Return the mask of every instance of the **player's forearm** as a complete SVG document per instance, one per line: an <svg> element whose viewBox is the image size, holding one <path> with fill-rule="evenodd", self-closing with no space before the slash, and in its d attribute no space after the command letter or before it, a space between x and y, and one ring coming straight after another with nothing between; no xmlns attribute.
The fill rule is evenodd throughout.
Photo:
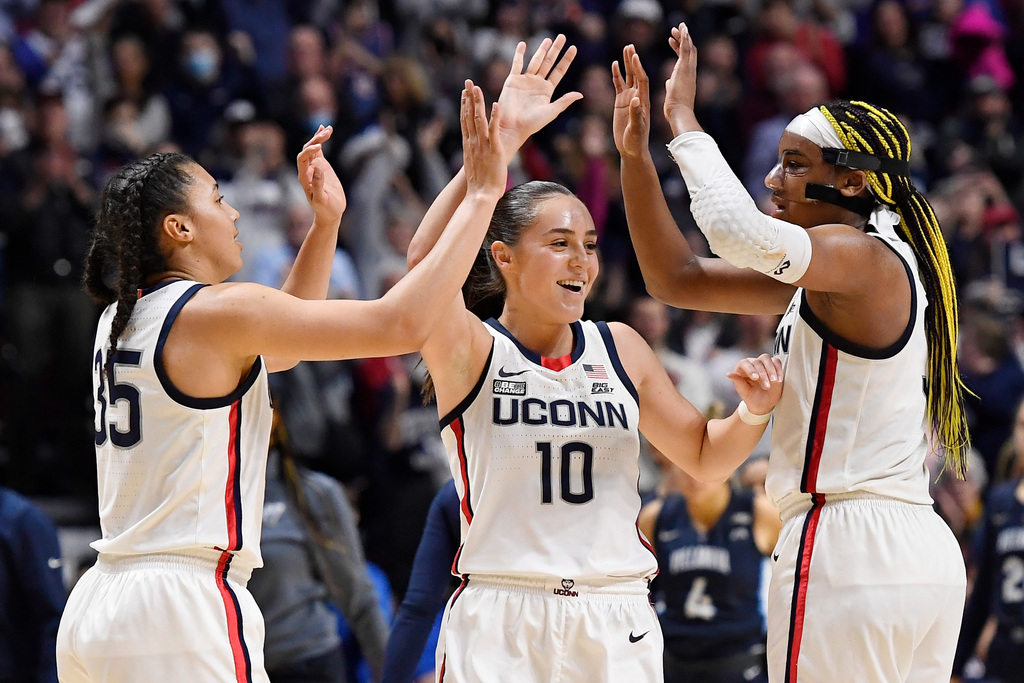
<svg viewBox="0 0 1024 683"><path fill-rule="evenodd" d="M315 220L302 245L285 282L281 287L282 291L302 299L325 299L329 290L330 279L337 247L339 224L330 225L318 224Z"/></svg>
<svg viewBox="0 0 1024 683"><path fill-rule="evenodd" d="M660 181L651 158L624 157L621 163L621 184L628 228L647 289L656 298L665 300L673 295L685 267L694 257L693 251L673 219L660 187Z"/></svg>
<svg viewBox="0 0 1024 683"><path fill-rule="evenodd" d="M477 193L461 202L433 247L419 263L384 297L398 314L398 334L403 346L409 347L401 353L419 350L442 315L460 291L476 258L500 194Z"/></svg>
<svg viewBox="0 0 1024 683"><path fill-rule="evenodd" d="M433 249L445 228L451 221L453 216L466 194L467 186L464 168L459 171L438 195L431 204L411 240L407 254L407 263L410 269L424 259L429 252Z"/></svg>
<svg viewBox="0 0 1024 683"><path fill-rule="evenodd" d="M693 109L687 106L678 105L666 112L666 117L674 138L683 133L697 131L703 132L703 129L697 120Z"/></svg>
<svg viewBox="0 0 1024 683"><path fill-rule="evenodd" d="M728 479L739 466L743 464L757 445L764 433L767 423L752 425L741 420L736 410L732 415L725 418L710 420L707 424L696 471L690 474L699 480L708 481L720 481Z"/></svg>

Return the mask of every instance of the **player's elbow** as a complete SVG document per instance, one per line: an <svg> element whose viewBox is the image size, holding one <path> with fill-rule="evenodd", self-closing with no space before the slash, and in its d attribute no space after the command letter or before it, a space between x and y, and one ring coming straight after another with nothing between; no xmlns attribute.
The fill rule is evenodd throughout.
<svg viewBox="0 0 1024 683"><path fill-rule="evenodd" d="M392 322L388 327L387 335L395 346L394 355L417 352L421 349L426 342L433 328L435 318L424 311L408 307L393 307L388 318Z"/></svg>
<svg viewBox="0 0 1024 683"><path fill-rule="evenodd" d="M695 258L677 267L649 273L644 271L644 279L646 290L651 297L664 304L675 307L692 307L694 303L693 294L698 286L704 282L704 274L698 260Z"/></svg>
<svg viewBox="0 0 1024 683"><path fill-rule="evenodd" d="M410 243L407 249L407 269L410 271L425 258L429 252L431 247L422 239L417 239L418 231L411 239Z"/></svg>

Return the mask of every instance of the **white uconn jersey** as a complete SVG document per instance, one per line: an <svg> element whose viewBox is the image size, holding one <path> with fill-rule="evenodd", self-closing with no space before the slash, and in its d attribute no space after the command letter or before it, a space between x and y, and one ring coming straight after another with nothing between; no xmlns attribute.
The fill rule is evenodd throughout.
<svg viewBox="0 0 1024 683"><path fill-rule="evenodd" d="M441 420L442 433L461 503L461 544L452 571L464 575L481 574L582 579L643 578L656 574L656 558L635 524L641 503L638 491L639 411L636 391L620 364L610 333L605 323L574 322L575 346L571 354L561 359L544 358L520 345L500 323L491 319L486 325L494 340L490 357L479 381L462 403Z"/></svg>
<svg viewBox="0 0 1024 683"><path fill-rule="evenodd" d="M267 456L272 415L266 369L259 357L247 377L233 393L221 398L192 398L181 393L167 378L161 358L164 342L175 318L187 301L205 285L188 281L174 281L142 293L105 374L103 370L116 305L108 306L99 321L93 355L93 376L100 518L102 538L91 545L99 552L128 555L199 549L216 549L234 554L232 565L253 568L261 565L259 546Z"/></svg>
<svg viewBox="0 0 1024 683"><path fill-rule="evenodd" d="M926 402L927 343L924 326L924 312L928 302L918 274L917 261L909 246L897 237L872 234L899 254L912 284L912 303L909 324L899 340L886 349L865 349L832 334L810 310L803 289L798 289L778 328L774 353L782 358L785 369L785 383L781 399L773 413L771 457L766 483L767 494L778 505L787 495L865 492L925 505L933 502L928 492Z"/></svg>

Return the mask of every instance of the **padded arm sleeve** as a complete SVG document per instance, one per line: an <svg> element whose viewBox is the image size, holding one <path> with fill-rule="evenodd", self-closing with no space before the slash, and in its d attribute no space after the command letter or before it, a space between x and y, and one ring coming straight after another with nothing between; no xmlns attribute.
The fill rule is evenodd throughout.
<svg viewBox="0 0 1024 683"><path fill-rule="evenodd" d="M811 244L806 230L799 226L767 216L761 212L730 168L711 137L702 131L682 133L667 146L680 169L691 198L691 211L698 226L707 239L713 252L735 266L754 269L782 282L793 283L805 274L811 258Z"/></svg>

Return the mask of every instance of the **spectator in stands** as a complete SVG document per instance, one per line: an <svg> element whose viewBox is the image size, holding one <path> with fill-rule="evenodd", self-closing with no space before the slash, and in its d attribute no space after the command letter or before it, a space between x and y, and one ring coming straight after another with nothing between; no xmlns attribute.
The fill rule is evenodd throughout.
<svg viewBox="0 0 1024 683"><path fill-rule="evenodd" d="M56 653L56 634L66 597L62 568L62 559L56 527L49 517L31 501L11 489L0 486L0 680L15 683L57 683Z"/></svg>

